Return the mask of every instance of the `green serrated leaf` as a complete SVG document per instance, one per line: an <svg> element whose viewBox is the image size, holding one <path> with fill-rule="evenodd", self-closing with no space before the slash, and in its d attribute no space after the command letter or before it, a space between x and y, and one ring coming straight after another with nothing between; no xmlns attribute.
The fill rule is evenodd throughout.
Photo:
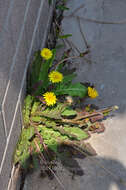
<svg viewBox="0 0 126 190"><path fill-rule="evenodd" d="M57 131L55 131L51 128L48 128L44 126L41 128L41 132L40 132L43 138L45 144L52 150L56 152L57 152L58 139L65 140L69 139L68 138L67 136L59 134L61 133Z"/></svg>
<svg viewBox="0 0 126 190"><path fill-rule="evenodd" d="M57 153L57 151L58 143L56 142L53 144L49 144L48 147L49 148L53 151Z"/></svg>
<svg viewBox="0 0 126 190"><path fill-rule="evenodd" d="M71 74L64 76L63 81L63 83L67 83L72 81L76 76L76 74L74 73L72 74Z"/></svg>
<svg viewBox="0 0 126 190"><path fill-rule="evenodd" d="M23 169L28 169L29 168L29 164L30 164L28 159L29 159L30 154L27 152L24 154L23 155L20 160L19 162L21 165Z"/></svg>
<svg viewBox="0 0 126 190"><path fill-rule="evenodd" d="M29 127L25 130L25 135L28 140L29 140L33 137L34 133L34 127L31 126Z"/></svg>
<svg viewBox="0 0 126 190"><path fill-rule="evenodd" d="M25 126L28 126L29 125L30 117L31 110L33 101L34 98L30 95L27 95L24 101L23 115L24 123Z"/></svg>
<svg viewBox="0 0 126 190"><path fill-rule="evenodd" d="M60 85L56 87L58 88L54 90L54 93L57 95L63 95L67 94L71 96L80 96L78 97L82 98L87 96L87 88L83 85L79 83L75 83L77 84L72 84L68 85L60 84Z"/></svg>
<svg viewBox="0 0 126 190"><path fill-rule="evenodd" d="M48 60L46 61L42 64L42 65L40 69L39 76L39 81L42 81L43 85L43 89L44 87L46 89L48 86L49 82L48 77L48 73L50 66L49 60Z"/></svg>
<svg viewBox="0 0 126 190"><path fill-rule="evenodd" d="M61 39L65 39L72 36L72 34L67 34L65 35L60 35L59 38Z"/></svg>
<svg viewBox="0 0 126 190"><path fill-rule="evenodd" d="M70 134L76 135L78 141L79 140L83 140L88 138L89 136L89 134L88 133L84 131L79 128L75 127L64 127L64 131L65 129L66 131L72 133Z"/></svg>
<svg viewBox="0 0 126 190"><path fill-rule="evenodd" d="M41 116L54 119L61 119L61 114L64 110L66 107L64 104L60 103L58 103L55 107L51 108L49 108L49 107L44 110L45 111L42 111L38 112L40 111L36 112L37 117L38 116Z"/></svg>
<svg viewBox="0 0 126 190"><path fill-rule="evenodd" d="M41 122L41 118L43 117L40 116L32 116L31 119L33 122Z"/></svg>
<svg viewBox="0 0 126 190"><path fill-rule="evenodd" d="M25 135L26 129L21 133L20 139L16 147L15 154L14 152L13 160L15 164L19 162L19 164L20 162L22 166L22 162L23 163L27 160L30 155L28 150L30 142L28 141Z"/></svg>
<svg viewBox="0 0 126 190"><path fill-rule="evenodd" d="M64 44L60 44L58 45L54 48L59 49L64 47Z"/></svg>
<svg viewBox="0 0 126 190"><path fill-rule="evenodd" d="M56 71L57 71L61 72L64 65L64 63L62 63L57 66Z"/></svg>
<svg viewBox="0 0 126 190"><path fill-rule="evenodd" d="M40 104L40 102L36 102L36 100L33 104L32 108L31 109L31 115L35 113L38 108L38 107Z"/></svg>
<svg viewBox="0 0 126 190"><path fill-rule="evenodd" d="M67 7L62 5L58 5L57 7L56 5L56 9L59 9L63 11L65 10L69 10L69 8Z"/></svg>
<svg viewBox="0 0 126 190"><path fill-rule="evenodd" d="M32 158L33 166L36 170L37 169L39 168L39 164L38 157L35 153L35 155L32 155Z"/></svg>
<svg viewBox="0 0 126 190"><path fill-rule="evenodd" d="M40 50L36 52L35 51L34 58L34 59L30 67L30 72L28 82L28 91L31 95L32 91L32 89L33 85L37 83L39 81L38 77L39 79L39 74L42 62L42 58L40 54Z"/></svg>
<svg viewBox="0 0 126 190"><path fill-rule="evenodd" d="M56 48L54 49L52 49L52 53L53 55L51 59L49 60L50 68L52 66L54 59L55 61L56 53Z"/></svg>
<svg viewBox="0 0 126 190"><path fill-rule="evenodd" d="M77 115L77 112L74 110L68 108L64 110L61 115L63 116L67 116L65 117L69 116L73 116Z"/></svg>
<svg viewBox="0 0 126 190"><path fill-rule="evenodd" d="M49 5L52 5L53 0L48 0Z"/></svg>

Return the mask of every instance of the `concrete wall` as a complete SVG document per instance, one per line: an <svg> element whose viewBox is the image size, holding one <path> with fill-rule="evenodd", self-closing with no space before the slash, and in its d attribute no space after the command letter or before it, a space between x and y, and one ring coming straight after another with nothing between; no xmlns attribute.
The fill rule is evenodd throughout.
<svg viewBox="0 0 126 190"><path fill-rule="evenodd" d="M48 5L48 0L0 0L0 189L5 190L10 189L10 180L12 173L12 169L13 165L12 160L12 155L20 133L22 125L21 110L22 101L24 96L25 90L25 82L28 64L29 64L32 57L34 51L43 47L44 47L46 39L48 29L51 18L53 7Z"/></svg>

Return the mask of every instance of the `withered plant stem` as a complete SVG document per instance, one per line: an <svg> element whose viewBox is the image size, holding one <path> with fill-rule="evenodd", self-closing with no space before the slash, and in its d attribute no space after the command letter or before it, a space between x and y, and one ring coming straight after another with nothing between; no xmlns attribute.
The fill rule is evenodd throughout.
<svg viewBox="0 0 126 190"><path fill-rule="evenodd" d="M79 56L73 56L66 58L60 61L55 65L55 70L57 67L58 66L64 62L69 60L72 59L76 59L81 57Z"/></svg>
<svg viewBox="0 0 126 190"><path fill-rule="evenodd" d="M94 19L87 18L79 16L73 15L72 16L71 15L65 16L63 16L67 18L74 17L72 18L77 18L77 17L84 21L93 22L93 23L102 24L126 24L126 20L116 21L102 21Z"/></svg>

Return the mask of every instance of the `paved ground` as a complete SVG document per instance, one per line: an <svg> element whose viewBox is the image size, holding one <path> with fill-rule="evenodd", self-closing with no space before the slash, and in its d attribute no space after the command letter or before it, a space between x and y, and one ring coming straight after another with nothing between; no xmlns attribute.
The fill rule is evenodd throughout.
<svg viewBox="0 0 126 190"><path fill-rule="evenodd" d="M106 130L104 134L96 135L93 136L90 141L95 148L98 154L98 156L91 159L77 159L79 166L83 169L84 175L80 176L75 176L74 180L71 179L71 174L64 167L62 171L58 171L58 175L66 190L126 190L126 155L125 157L126 149L125 150L126 142L126 90L125 86L126 78L126 44L125 40L126 32L126 24L102 24L94 22L93 21L84 19L85 18L102 21L111 22L126 20L126 0L69 0L67 4L70 10L64 13L65 16L72 15L63 19L62 26L64 34L70 33L73 35L69 40L73 42L82 53L86 50L86 42L90 47L90 53L86 58L91 60L91 63L87 63L84 59L78 60L74 60L74 63L77 69L78 75L77 80L94 82L100 95L97 99L91 102L101 107L112 105L118 105L119 109L112 118L111 117L105 121L106 126ZM37 172L27 177L24 190L35 190L62 189L55 180L50 181L46 178L44 179L38 178L39 173ZM125 181L125 185L121 185L119 182L120 177ZM75 51L73 55L77 55L77 51ZM82 8L77 10L77 8L81 6ZM84 36L86 40L85 44ZM84 38L82 35L83 32Z"/></svg>

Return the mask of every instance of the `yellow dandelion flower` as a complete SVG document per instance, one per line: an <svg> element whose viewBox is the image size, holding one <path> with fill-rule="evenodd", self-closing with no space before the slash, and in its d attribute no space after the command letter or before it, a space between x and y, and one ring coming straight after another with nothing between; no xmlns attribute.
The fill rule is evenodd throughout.
<svg viewBox="0 0 126 190"><path fill-rule="evenodd" d="M57 71L53 71L49 73L49 80L53 83L58 83L62 81L63 80L63 76L62 73L61 73Z"/></svg>
<svg viewBox="0 0 126 190"><path fill-rule="evenodd" d="M88 87L88 96L91 98L95 98L99 95L96 89L91 87Z"/></svg>
<svg viewBox="0 0 126 190"><path fill-rule="evenodd" d="M89 118L87 118L86 117L85 122L88 122L89 120Z"/></svg>
<svg viewBox="0 0 126 190"><path fill-rule="evenodd" d="M45 92L47 93L43 94L43 96L47 106L54 106L52 105L56 104L57 99L55 94L52 92Z"/></svg>
<svg viewBox="0 0 126 190"><path fill-rule="evenodd" d="M53 55L51 50L47 48L43 48L41 51L41 55L45 60L49 60L52 56Z"/></svg>

